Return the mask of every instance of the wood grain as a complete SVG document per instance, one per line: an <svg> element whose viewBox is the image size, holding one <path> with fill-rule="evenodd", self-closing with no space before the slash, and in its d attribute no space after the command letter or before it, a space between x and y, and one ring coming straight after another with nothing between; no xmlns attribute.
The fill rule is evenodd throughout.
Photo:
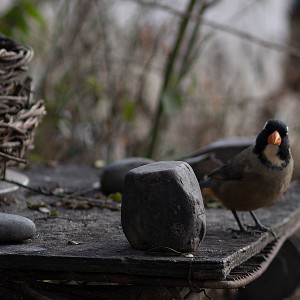
<svg viewBox="0 0 300 300"><path fill-rule="evenodd" d="M38 279L83 280L109 282L151 284L167 283L174 286L189 285L192 280L203 286L214 286L233 287L225 279L232 277L231 272L253 257L259 257L260 252L276 239L270 232L264 233L238 235L231 232L230 228L237 229L234 219L229 211L222 209L207 209L207 233L198 252L193 253L193 257L176 256L165 253L149 253L131 248L122 231L120 219L120 211L113 211L96 207L83 210L68 209L56 206L58 199L37 194L23 190L11 194L2 208L4 212L20 214L30 218L35 222L38 232L32 241L14 245L0 245L0 278L22 279L26 278ZM257 215L264 225L271 227L273 232L277 238L276 244L280 246L300 225L300 187L299 183L293 183L287 194L274 205L257 211ZM65 165L54 168L35 166L30 170L26 171L31 181L30 186L52 188L58 186L70 189L83 190L90 189L93 183L99 179L99 171L90 167L70 166ZM42 218L46 215L38 211L28 209L26 205L27 201L38 203L42 201L52 209L56 210L60 218ZM242 275L247 276L257 269L257 265L250 271L249 266L241 269ZM251 220L246 213L242 218L244 223L251 224ZM92 194L103 202L103 196L96 191ZM272 260L271 256L263 258L261 262ZM68 243L75 240L78 244ZM245 281L240 284L245 285Z"/></svg>

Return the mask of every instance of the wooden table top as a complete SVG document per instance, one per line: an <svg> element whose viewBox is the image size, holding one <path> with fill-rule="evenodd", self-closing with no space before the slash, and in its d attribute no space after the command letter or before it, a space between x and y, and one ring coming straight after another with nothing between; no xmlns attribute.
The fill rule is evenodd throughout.
<svg viewBox="0 0 300 300"><path fill-rule="evenodd" d="M30 178L29 187L41 188L44 192L53 191L74 193L65 198L42 195L22 188L6 196L1 202L2 211L26 216L35 222L38 234L30 241L12 245L0 245L0 278L25 279L90 280L88 281L142 284L159 284L173 286L188 286L194 283L201 287L220 288L236 288L244 285L256 278L264 271L285 240L300 226L300 184L293 183L285 196L272 206L264 209L257 210L256 214L263 224L271 228L276 237L269 232L253 234L233 234L230 228L237 229L235 221L230 211L220 208L206 209L207 221L207 233L199 250L191 255L185 255L178 253L149 253L131 248L123 233L120 218L120 204L104 197L98 190L92 190L93 184L99 181L99 170L88 166L61 165L57 167L48 167L34 164L30 169L21 171ZM250 217L246 213L241 216L244 223L251 224ZM52 211L53 218L41 211L43 206Z"/></svg>

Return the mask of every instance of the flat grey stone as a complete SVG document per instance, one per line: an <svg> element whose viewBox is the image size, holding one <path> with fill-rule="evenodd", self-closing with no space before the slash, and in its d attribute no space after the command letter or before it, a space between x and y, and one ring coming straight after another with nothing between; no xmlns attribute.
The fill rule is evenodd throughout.
<svg viewBox="0 0 300 300"><path fill-rule="evenodd" d="M205 234L206 226L206 219L202 197L199 185L196 177L190 165L181 161L165 161L152 163L134 169L128 172L125 178L121 212L121 216L122 226L124 233L132 247L138 249L150 249L156 247L169 247L178 251L185 252L191 252L198 249Z"/></svg>
<svg viewBox="0 0 300 300"><path fill-rule="evenodd" d="M34 223L29 219L25 217L17 215L12 214L0 213L0 243L13 243L20 242L24 240L32 238L36 232L36 227Z"/></svg>
<svg viewBox="0 0 300 300"><path fill-rule="evenodd" d="M132 157L121 160L117 161L111 164L104 168L103 172L100 178L101 190L105 195L109 195L109 194L118 192L122 193L123 189L124 179L128 171L129 171L137 167L151 163L153 160L145 158L139 157Z"/></svg>
<svg viewBox="0 0 300 300"><path fill-rule="evenodd" d="M234 157L243 150L252 145L255 141L255 136L251 137L230 137L218 140L206 146L186 157L181 159L184 161L193 157L205 154L214 154L216 158L224 163L226 163Z"/></svg>
<svg viewBox="0 0 300 300"><path fill-rule="evenodd" d="M187 162L192 168L197 178L198 182L200 182L204 180L205 176L206 175L216 168L220 167L223 164L222 161L218 160L213 153L206 153L208 154L204 154L197 156L183 159L183 161Z"/></svg>

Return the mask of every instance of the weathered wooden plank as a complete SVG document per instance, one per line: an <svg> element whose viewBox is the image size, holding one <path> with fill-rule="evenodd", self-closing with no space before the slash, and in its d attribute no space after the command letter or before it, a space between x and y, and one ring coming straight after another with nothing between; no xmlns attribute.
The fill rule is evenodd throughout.
<svg viewBox="0 0 300 300"><path fill-rule="evenodd" d="M131 248L122 231L120 220L120 212L97 208L85 210L72 210L61 207L52 207L57 211L60 218L50 219L42 219L44 215L40 212L31 210L26 207L26 201L57 204L57 199L23 191L19 191L10 196L9 206L1 206L5 212L19 213L34 220L38 230L37 236L29 243L14 245L0 245L0 268L2 275L6 274L12 276L14 270L19 270L19 275L27 273L39 278L50 279L56 274L61 280L64 273L67 280L75 274L77 280L91 276L91 280L107 277L126 281L126 277L165 278L169 280L188 282L190 278L200 280L223 280L229 275L231 270L255 255L275 239L272 234L268 233L253 235L235 235L229 229L235 227L235 222L230 212L223 209L207 209L207 233L200 250L193 254L194 258L157 254L151 254ZM268 208L257 211L257 215L266 226L270 226L277 237L283 242L299 226L300 218L300 188L298 184L294 184L286 196L276 204ZM52 187L59 186L82 190L90 188L94 182L98 180L98 170L87 167L61 166L57 168L36 167L26 173L30 176L32 186ZM246 214L243 219L246 223L252 223ZM68 241L78 241L79 245L70 245ZM15 198L18 203L13 203Z"/></svg>

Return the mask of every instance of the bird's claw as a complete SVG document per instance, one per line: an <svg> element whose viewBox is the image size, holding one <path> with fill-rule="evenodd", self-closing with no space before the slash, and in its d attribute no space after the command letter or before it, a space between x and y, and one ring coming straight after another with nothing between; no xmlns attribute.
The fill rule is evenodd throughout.
<svg viewBox="0 0 300 300"><path fill-rule="evenodd" d="M251 226L247 225L247 229L251 230L249 231L260 232L266 232L270 231L270 228L267 227L263 225L257 225Z"/></svg>
<svg viewBox="0 0 300 300"><path fill-rule="evenodd" d="M244 228L245 229L237 229L229 228L228 231L231 231L229 232L235 235L247 234L252 233Z"/></svg>
<svg viewBox="0 0 300 300"><path fill-rule="evenodd" d="M265 226L261 224L259 225L251 226L247 225L247 229L249 229L249 232L256 233L270 232L276 241L277 239L277 238L273 230L269 227Z"/></svg>
<svg viewBox="0 0 300 300"><path fill-rule="evenodd" d="M271 229L267 227L263 227L251 226L246 225L246 229L245 227L238 229L229 228L228 230L233 234L233 238L237 238L238 235L251 235L260 234L263 232L271 232L272 236L273 234L274 238L276 238L274 233Z"/></svg>

